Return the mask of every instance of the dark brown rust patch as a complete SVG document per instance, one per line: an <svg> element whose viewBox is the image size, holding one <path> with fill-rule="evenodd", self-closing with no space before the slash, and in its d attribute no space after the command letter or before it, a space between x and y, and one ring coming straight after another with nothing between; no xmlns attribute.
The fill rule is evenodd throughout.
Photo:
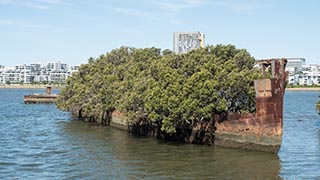
<svg viewBox="0 0 320 180"><path fill-rule="evenodd" d="M271 59L269 60L263 60L256 62L262 66L262 71L264 79L255 80L256 98L256 114L228 114L227 119L221 122L220 117L216 115L214 116L216 129L215 136L215 144L220 146L252 150L265 151L277 153L282 143L283 121L283 98L285 90L286 80L288 73L284 71L287 61L286 59ZM265 78L265 69L270 65L272 72L272 78Z"/></svg>
<svg viewBox="0 0 320 180"><path fill-rule="evenodd" d="M52 103L56 101L58 97L58 95L56 94L51 94L51 87L47 87L46 90L47 94L39 94L25 95L24 98L24 102L25 104L42 103Z"/></svg>

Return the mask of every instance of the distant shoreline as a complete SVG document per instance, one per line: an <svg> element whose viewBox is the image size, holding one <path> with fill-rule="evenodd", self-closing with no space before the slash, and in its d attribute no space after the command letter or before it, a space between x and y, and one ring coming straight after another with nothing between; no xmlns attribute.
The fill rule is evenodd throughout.
<svg viewBox="0 0 320 180"><path fill-rule="evenodd" d="M63 87L64 86L54 85L36 85L26 84L22 85L18 84L12 84L10 85L0 85L0 89L44 89L49 86L53 88L54 89L59 89ZM287 91L320 91L320 87L299 87L297 88L286 88Z"/></svg>
<svg viewBox="0 0 320 180"><path fill-rule="evenodd" d="M47 89L45 88L49 86L52 87L54 89L59 89L63 86L53 85L39 85L23 84L25 85L17 84L12 84L10 85L0 85L0 89Z"/></svg>
<svg viewBox="0 0 320 180"><path fill-rule="evenodd" d="M286 88L287 91L320 91L320 87L299 87L297 88Z"/></svg>

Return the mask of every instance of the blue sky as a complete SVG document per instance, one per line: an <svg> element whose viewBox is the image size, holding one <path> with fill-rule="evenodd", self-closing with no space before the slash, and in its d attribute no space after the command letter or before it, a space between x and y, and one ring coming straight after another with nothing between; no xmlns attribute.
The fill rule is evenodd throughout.
<svg viewBox="0 0 320 180"><path fill-rule="evenodd" d="M18 64L38 62L60 61L70 64L77 64L86 63L89 57L96 57L122 45L141 48L154 46L164 49L172 49L173 32L182 31L200 31L206 34L206 44L233 44L240 48L245 48L256 58L291 57L303 57L307 59L307 64L314 63L320 64L320 9L320 1L314 0L194 0L53 0L0 0L0 64L8 66Z"/></svg>

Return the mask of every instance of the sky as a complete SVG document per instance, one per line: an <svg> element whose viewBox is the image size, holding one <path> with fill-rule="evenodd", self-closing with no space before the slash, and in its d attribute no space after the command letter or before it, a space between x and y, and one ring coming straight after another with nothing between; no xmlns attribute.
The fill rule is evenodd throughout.
<svg viewBox="0 0 320 180"><path fill-rule="evenodd" d="M127 46L139 48L154 47L173 50L173 32L199 31L205 34L205 44L209 45L224 44L232 44L239 48L247 49L250 54L257 59L292 57L299 57L306 58L307 64L320 64L320 1L316 0L175 0L0 0L0 65L10 66L18 64L28 64L38 62L45 62L60 61L72 65L85 64L90 57L97 57L121 46Z"/></svg>

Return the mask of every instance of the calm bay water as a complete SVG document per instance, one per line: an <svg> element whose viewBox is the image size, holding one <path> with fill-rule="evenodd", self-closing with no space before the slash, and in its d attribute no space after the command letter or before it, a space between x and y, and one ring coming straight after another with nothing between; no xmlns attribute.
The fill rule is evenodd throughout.
<svg viewBox="0 0 320 180"><path fill-rule="evenodd" d="M72 120L69 113L58 111L54 105L42 104L32 104L24 105L22 95L41 92L45 90L32 90L0 89L0 179L320 179L320 117L314 108L320 92L286 92L285 99L283 144L278 155L273 154L195 145L184 145L159 141L149 138L141 138L129 136L126 132L109 127L105 127Z"/></svg>

